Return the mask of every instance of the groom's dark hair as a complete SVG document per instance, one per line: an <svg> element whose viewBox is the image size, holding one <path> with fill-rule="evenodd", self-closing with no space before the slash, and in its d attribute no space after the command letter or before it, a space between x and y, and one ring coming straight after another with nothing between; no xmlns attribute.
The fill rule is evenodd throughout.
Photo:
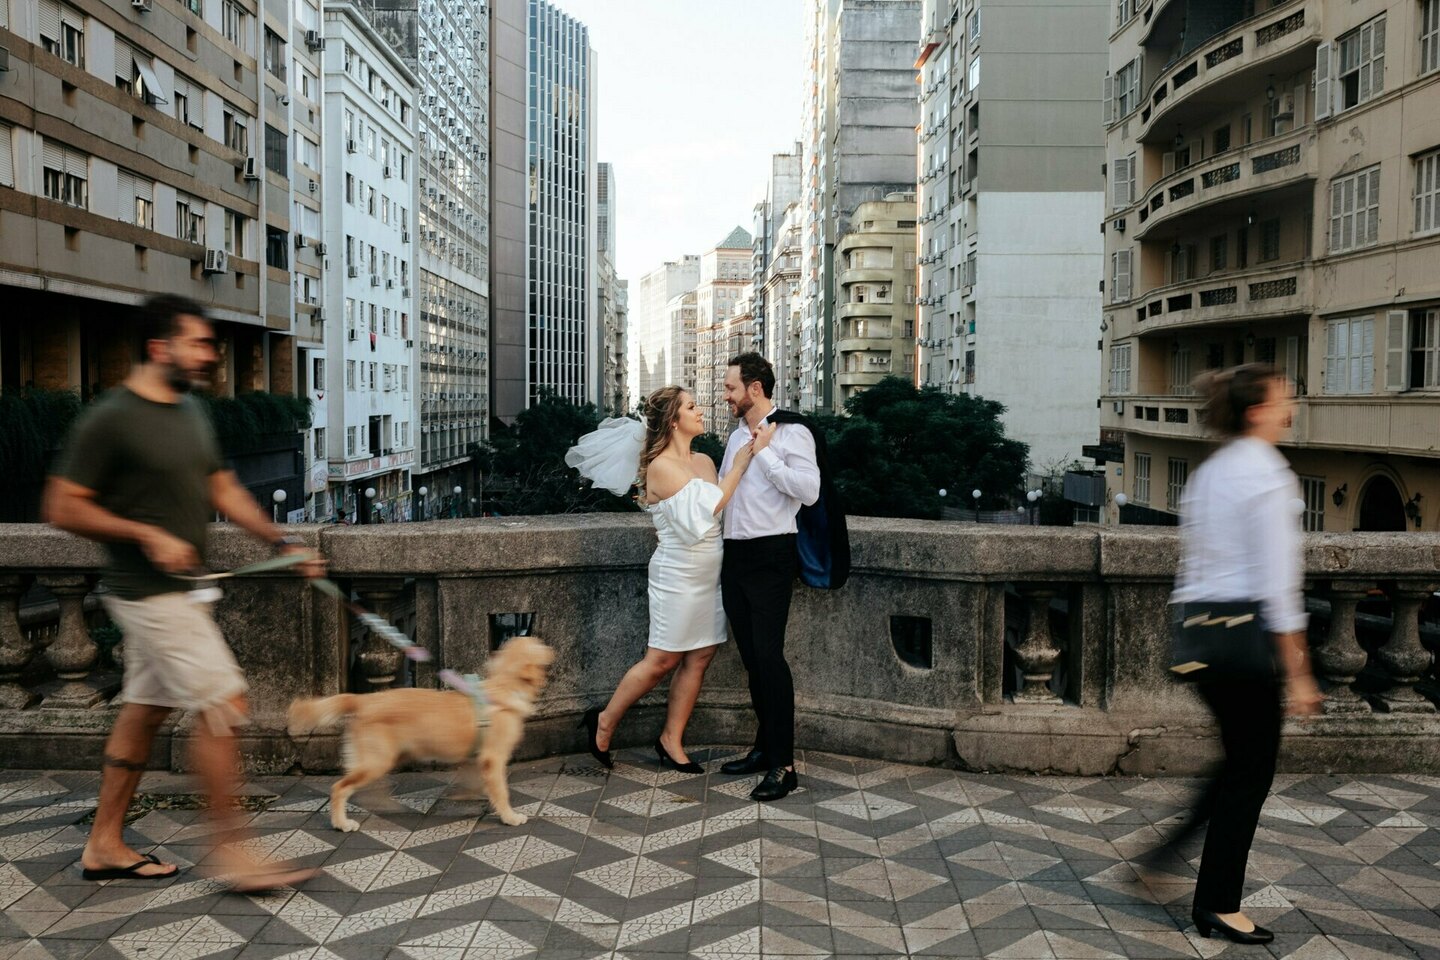
<svg viewBox="0 0 1440 960"><path fill-rule="evenodd" d="M772 398L775 381L775 375L771 363L757 352L746 352L731 358L727 366L738 367L742 383L747 389L751 383L758 382L766 399Z"/></svg>

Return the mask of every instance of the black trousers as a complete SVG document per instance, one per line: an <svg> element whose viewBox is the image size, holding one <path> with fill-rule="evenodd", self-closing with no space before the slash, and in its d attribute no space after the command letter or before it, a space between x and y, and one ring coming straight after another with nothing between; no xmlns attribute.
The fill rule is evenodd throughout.
<svg viewBox="0 0 1440 960"><path fill-rule="evenodd" d="M793 586L798 564L794 534L743 540L725 539L721 578L722 603L748 676L749 689L758 724L755 747L764 753L771 768L793 765L794 744L794 690L791 671L784 657L784 643Z"/></svg>
<svg viewBox="0 0 1440 960"><path fill-rule="evenodd" d="M1194 822L1209 819L1194 900L1195 908L1224 914L1239 912L1248 856L1262 808L1276 772L1283 715L1280 684L1268 682L1199 684L1198 691L1216 717L1226 757L1218 775L1211 781L1197 809Z"/></svg>

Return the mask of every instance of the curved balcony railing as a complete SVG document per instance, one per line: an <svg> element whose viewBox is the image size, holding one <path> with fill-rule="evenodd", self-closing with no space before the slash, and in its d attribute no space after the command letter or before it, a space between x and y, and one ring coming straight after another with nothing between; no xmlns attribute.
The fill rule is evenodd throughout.
<svg viewBox="0 0 1440 960"><path fill-rule="evenodd" d="M1312 311L1314 268L1306 262L1286 265L1266 265L1253 270L1215 276L1154 288L1135 299L1136 331L1144 336L1188 327L1308 314Z"/></svg>
<svg viewBox="0 0 1440 960"><path fill-rule="evenodd" d="M1194 163L1156 182L1145 193L1133 214L1138 224L1133 236L1142 241L1152 230L1204 207L1237 197L1288 187L1318 178L1314 127L1308 126L1289 134L1271 138Z"/></svg>
<svg viewBox="0 0 1440 960"><path fill-rule="evenodd" d="M1137 140L1143 143L1172 136L1178 113L1187 114L1197 92L1209 90L1221 83L1233 84L1238 91L1270 72L1278 72L1284 61L1294 60L1296 70L1321 40L1321 0L1291 0L1233 25L1165 69L1149 87L1141 112ZM1207 116L1214 108L1206 105L1198 109Z"/></svg>

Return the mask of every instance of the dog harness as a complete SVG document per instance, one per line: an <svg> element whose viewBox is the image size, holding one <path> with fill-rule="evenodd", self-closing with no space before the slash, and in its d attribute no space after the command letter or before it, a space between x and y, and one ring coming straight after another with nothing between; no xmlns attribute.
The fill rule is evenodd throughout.
<svg viewBox="0 0 1440 960"><path fill-rule="evenodd" d="M489 725L489 700L478 675L473 673L461 675L452 670L445 669L438 672L438 676L446 685L470 697L476 713L476 726L483 729Z"/></svg>

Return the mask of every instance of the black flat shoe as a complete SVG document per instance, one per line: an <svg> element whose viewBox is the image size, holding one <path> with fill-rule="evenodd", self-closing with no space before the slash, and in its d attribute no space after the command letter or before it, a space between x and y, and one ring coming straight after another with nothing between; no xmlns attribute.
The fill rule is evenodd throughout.
<svg viewBox="0 0 1440 960"><path fill-rule="evenodd" d="M1209 940L1212 932L1217 933L1238 944L1252 945L1269 943L1274 940L1274 933L1256 924L1253 931L1247 932L1236 929L1225 922L1215 912L1194 908L1192 912L1192 919L1201 935Z"/></svg>
<svg viewBox="0 0 1440 960"><path fill-rule="evenodd" d="M727 762L721 766L721 773L728 775L748 775L769 770L770 766L761 751L753 748L745 757Z"/></svg>
<svg viewBox="0 0 1440 960"><path fill-rule="evenodd" d="M588 749L593 758L606 769L613 769L613 761L610 750L600 750L597 745L598 727L600 708L591 708L582 716L579 726L588 730Z"/></svg>
<svg viewBox="0 0 1440 960"><path fill-rule="evenodd" d="M798 781L795 771L782 768L774 768L767 773L760 783L750 794L751 799L762 802L766 802L778 800L786 796L798 786Z"/></svg>
<svg viewBox="0 0 1440 960"><path fill-rule="evenodd" d="M705 773L704 767L693 761L681 764L674 760L663 747L661 741L657 738L654 747L662 766L669 765L679 772L691 774Z"/></svg>

